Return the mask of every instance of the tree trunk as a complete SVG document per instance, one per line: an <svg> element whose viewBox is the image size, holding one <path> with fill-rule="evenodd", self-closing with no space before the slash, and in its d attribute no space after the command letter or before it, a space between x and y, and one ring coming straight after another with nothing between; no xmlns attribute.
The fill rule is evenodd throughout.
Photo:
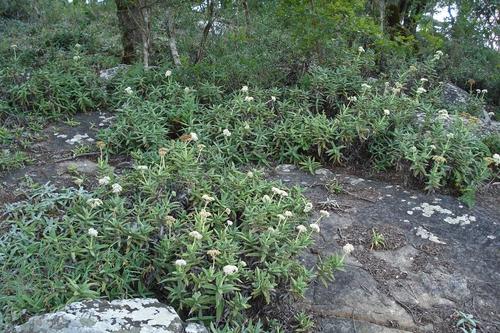
<svg viewBox="0 0 500 333"><path fill-rule="evenodd" d="M150 30L151 32L150 23L150 9L146 1L148 0L139 0L139 6L141 16L140 29L143 48L143 60L144 68L147 69L149 68L149 62L151 46L150 43Z"/></svg>
<svg viewBox="0 0 500 333"><path fill-rule="evenodd" d="M380 28L382 33L384 32L385 18L385 0L379 0L379 10Z"/></svg>
<svg viewBox="0 0 500 333"><path fill-rule="evenodd" d="M170 10L167 9L166 14L166 23L165 21L167 33L169 40L169 46L173 60L174 64L177 68L181 67L182 65L178 51L176 42L176 38L174 20L173 16Z"/></svg>
<svg viewBox="0 0 500 333"><path fill-rule="evenodd" d="M248 4L247 0L242 0L242 4L244 12L245 17L246 29L247 34L249 34L250 28L250 15L249 11Z"/></svg>
<svg viewBox="0 0 500 333"><path fill-rule="evenodd" d="M207 23L203 31L202 39L201 39L199 47L195 61L195 63L198 63L203 58L205 45L208 38L209 33L212 27L214 19L214 11L215 13L214 7L215 5L213 0L206 0L208 1L207 12Z"/></svg>
<svg viewBox="0 0 500 333"><path fill-rule="evenodd" d="M135 21L132 16L131 12L126 0L115 0L117 9L117 15L119 23L121 33L122 37L122 45L123 49L122 58L122 63L126 64L130 64L134 61L135 57L135 36L136 26Z"/></svg>

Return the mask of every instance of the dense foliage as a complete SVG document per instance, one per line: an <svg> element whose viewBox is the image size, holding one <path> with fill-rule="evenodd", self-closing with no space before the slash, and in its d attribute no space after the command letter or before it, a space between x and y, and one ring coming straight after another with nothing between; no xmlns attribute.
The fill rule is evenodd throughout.
<svg viewBox="0 0 500 333"><path fill-rule="evenodd" d="M31 184L25 200L4 207L0 229L0 326L21 322L33 314L56 309L71 301L102 297L113 298L153 295L174 305L185 319L202 320L216 332L281 332L285 329L312 330L309 316L300 312L287 323L273 321L258 311L282 293L301 298L311 281L331 282L351 248L320 258L314 267L305 267L297 258L312 242L328 212L316 210L298 190L267 181L260 170L275 163L293 163L312 173L322 166L356 165L365 170L400 172L425 191L451 191L473 205L475 192L488 180L499 179L500 139L498 132L486 135L479 129L486 104L493 120L498 116L500 80L498 45L494 43L499 28L490 24L499 14L487 1L411 1L405 9L397 2L352 1L294 0L260 1L188 1L150 2L145 0L89 1L0 1L0 48L0 173L30 162L24 150L51 120L70 119L76 113L106 110L115 111L113 125L99 134L100 140L94 150L99 156L99 173L93 180L75 174L78 189L61 189ZM450 81L472 93L461 105L446 105L442 98L444 86ZM456 14L441 22L433 19L432 12L444 6L456 9ZM113 156L127 156L133 161L130 169L117 171L112 164ZM110 80L99 79L99 71L127 62ZM178 58L171 45L175 38Z"/></svg>

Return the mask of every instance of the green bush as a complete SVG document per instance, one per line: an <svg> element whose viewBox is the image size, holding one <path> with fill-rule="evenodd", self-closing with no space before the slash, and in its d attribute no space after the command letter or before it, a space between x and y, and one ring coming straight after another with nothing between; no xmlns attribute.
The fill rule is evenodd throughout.
<svg viewBox="0 0 500 333"><path fill-rule="evenodd" d="M303 296L309 282L316 278L325 281L333 280L333 271L342 268L345 254L325 258L312 270L303 266L296 258L312 241L312 236L324 214L310 227L300 226L306 221L310 207L298 188L280 189L280 185L265 181L258 171L241 172L227 165L213 166L216 152L193 141L184 143L171 141L157 152L137 155L138 160L134 169L120 177L109 173L109 169L104 163L98 186L92 193L82 189L67 189L60 192L48 185L35 188L26 200L7 206L5 226L9 231L0 237L0 294L0 306L8 322L17 321L28 315L57 308L68 302L80 299L103 297L113 298L152 295L167 299L183 316L213 323L217 326L235 327L258 312L252 307L269 303L277 292L290 292L299 297Z"/></svg>

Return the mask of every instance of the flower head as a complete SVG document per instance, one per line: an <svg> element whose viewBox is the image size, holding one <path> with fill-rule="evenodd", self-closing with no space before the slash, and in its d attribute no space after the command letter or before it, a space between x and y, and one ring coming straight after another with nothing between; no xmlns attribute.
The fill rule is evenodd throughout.
<svg viewBox="0 0 500 333"><path fill-rule="evenodd" d="M223 130L223 135L226 137L230 137L231 135L231 133L227 128Z"/></svg>
<svg viewBox="0 0 500 333"><path fill-rule="evenodd" d="M207 211L204 209L202 209L199 214L202 218L207 218L212 216L212 214L208 211Z"/></svg>
<svg viewBox="0 0 500 333"><path fill-rule="evenodd" d="M303 210L304 213L307 213L311 211L313 207L313 204L310 202L306 203L306 204Z"/></svg>
<svg viewBox="0 0 500 333"><path fill-rule="evenodd" d="M76 43L75 46L76 48L80 48L82 46L78 43Z"/></svg>
<svg viewBox="0 0 500 333"><path fill-rule="evenodd" d="M275 194L276 194L283 197L287 197L288 195L289 194L285 191L275 187L272 187L271 191Z"/></svg>
<svg viewBox="0 0 500 333"><path fill-rule="evenodd" d="M250 96L245 96L244 100L248 102L250 102L254 100L254 97Z"/></svg>
<svg viewBox="0 0 500 333"><path fill-rule="evenodd" d="M365 51L365 49L361 46L358 47L358 52L360 53L364 53Z"/></svg>
<svg viewBox="0 0 500 333"><path fill-rule="evenodd" d="M417 90L417 94L422 94L427 92L428 91L424 88L423 87L419 87Z"/></svg>
<svg viewBox="0 0 500 333"><path fill-rule="evenodd" d="M204 194L202 197L203 200L208 203L214 201L215 199L215 198L208 195L209 194Z"/></svg>
<svg viewBox="0 0 500 333"><path fill-rule="evenodd" d="M233 221L229 220L227 220L226 223L228 226L232 226L233 225Z"/></svg>
<svg viewBox="0 0 500 333"><path fill-rule="evenodd" d="M317 233L320 233L320 229L319 224L315 223L310 224L309 226L311 229L312 230Z"/></svg>
<svg viewBox="0 0 500 333"><path fill-rule="evenodd" d="M371 86L365 83L364 82L361 86L361 87L363 90L367 90L371 89Z"/></svg>
<svg viewBox="0 0 500 333"><path fill-rule="evenodd" d="M492 155L492 158L495 164L496 165L500 165L500 155L497 153L496 153Z"/></svg>
<svg viewBox="0 0 500 333"><path fill-rule="evenodd" d="M262 197L262 201L267 204L271 203L272 201L271 197L269 195L265 195Z"/></svg>
<svg viewBox="0 0 500 333"><path fill-rule="evenodd" d="M243 87L242 85L241 91L246 93L247 92L249 91L249 87L245 85Z"/></svg>
<svg viewBox="0 0 500 333"><path fill-rule="evenodd" d="M133 91L131 87L127 87L126 89L125 87L125 92L130 95L133 94Z"/></svg>
<svg viewBox="0 0 500 333"><path fill-rule="evenodd" d="M320 216L323 217L327 217L327 219L330 215L330 213L328 211L324 210L320 210Z"/></svg>
<svg viewBox="0 0 500 333"><path fill-rule="evenodd" d="M482 91L481 89L481 93L485 94L489 91L487 89L483 89Z"/></svg>
<svg viewBox="0 0 500 333"><path fill-rule="evenodd" d="M286 220L286 216L283 214L277 214L278 219L281 221L282 221Z"/></svg>
<svg viewBox="0 0 500 333"><path fill-rule="evenodd" d="M78 178L73 181L75 185L76 184L77 186L81 186L83 184L84 180L80 178Z"/></svg>
<svg viewBox="0 0 500 333"><path fill-rule="evenodd" d="M355 102L357 101L357 97L355 96L350 96L346 99L351 102Z"/></svg>
<svg viewBox="0 0 500 333"><path fill-rule="evenodd" d="M423 83L428 82L428 79L426 78L422 78L419 80Z"/></svg>
<svg viewBox="0 0 500 333"><path fill-rule="evenodd" d="M187 264L187 262L183 259L177 259L174 263L176 266L181 267L186 266Z"/></svg>
<svg viewBox="0 0 500 333"><path fill-rule="evenodd" d="M170 226L174 224L175 222L175 218L173 216L169 215L168 215L166 216L165 216L164 220L164 224L168 226Z"/></svg>
<svg viewBox="0 0 500 333"><path fill-rule="evenodd" d="M101 199L95 198L91 198L87 200L87 203L91 208L95 208L100 206L104 203L103 202Z"/></svg>
<svg viewBox="0 0 500 333"><path fill-rule="evenodd" d="M185 87L184 90L184 92L188 93L192 90L188 87Z"/></svg>
<svg viewBox="0 0 500 333"><path fill-rule="evenodd" d="M276 102L277 98L275 96L271 96L271 100L274 102Z"/></svg>
<svg viewBox="0 0 500 333"><path fill-rule="evenodd" d="M238 272L238 267L233 265L227 265L223 267L223 270L224 274L229 275L231 275Z"/></svg>
<svg viewBox="0 0 500 333"><path fill-rule="evenodd" d="M73 55L73 60L77 61L80 60L81 57L77 55L75 55L74 57Z"/></svg>
<svg viewBox="0 0 500 333"><path fill-rule="evenodd" d="M246 175L247 175L248 178L253 178L254 177L254 173L252 171L248 171Z"/></svg>
<svg viewBox="0 0 500 333"><path fill-rule="evenodd" d="M97 230L93 228L89 228L88 231L88 235L90 235L92 237L96 237L98 236L98 232Z"/></svg>
<svg viewBox="0 0 500 333"><path fill-rule="evenodd" d="M384 111L384 115L389 116L391 112L389 111L391 110L385 109L384 109L383 113Z"/></svg>
<svg viewBox="0 0 500 333"><path fill-rule="evenodd" d="M167 154L168 150L167 148L161 147L163 148L159 148L158 153L160 157L164 157Z"/></svg>
<svg viewBox="0 0 500 333"><path fill-rule="evenodd" d="M218 250L216 249L211 249L206 252L208 256L209 255L212 259L214 259L219 255L222 253Z"/></svg>
<svg viewBox="0 0 500 333"><path fill-rule="evenodd" d="M109 184L111 180L109 176L105 176L105 177L99 179L98 181L99 185L107 185Z"/></svg>
<svg viewBox="0 0 500 333"><path fill-rule="evenodd" d="M17 49L19 47L15 44L12 44L10 47L13 49Z"/></svg>
<svg viewBox="0 0 500 333"><path fill-rule="evenodd" d="M197 231L191 231L189 234L189 236L197 240L200 240L204 237Z"/></svg>
<svg viewBox="0 0 500 333"><path fill-rule="evenodd" d="M290 218L294 216L292 215L294 215L291 211L287 210L283 213L284 216Z"/></svg>
<svg viewBox="0 0 500 333"><path fill-rule="evenodd" d="M172 71L171 70L167 70L165 73L165 77L167 77L167 78L171 76L172 75Z"/></svg>
<svg viewBox="0 0 500 333"><path fill-rule="evenodd" d="M431 158L437 163L446 163L446 158L440 155L435 155Z"/></svg>
<svg viewBox="0 0 500 333"><path fill-rule="evenodd" d="M344 245L342 249L345 254L348 255L352 252L354 251L354 246L352 244L348 243Z"/></svg>
<svg viewBox="0 0 500 333"><path fill-rule="evenodd" d="M229 208L225 208L225 212L227 215L231 214L231 209Z"/></svg>
<svg viewBox="0 0 500 333"><path fill-rule="evenodd" d="M140 171L144 171L148 170L148 166L146 165L140 165L136 166L136 169Z"/></svg>
<svg viewBox="0 0 500 333"><path fill-rule="evenodd" d="M296 229L298 232L299 233L306 232L307 230L307 228L303 225L298 225L296 228Z"/></svg>
<svg viewBox="0 0 500 333"><path fill-rule="evenodd" d="M112 186L112 192L116 194L119 194L123 189L121 185L117 183L114 183Z"/></svg>
<svg viewBox="0 0 500 333"><path fill-rule="evenodd" d="M196 133L192 132L191 133L185 134L184 134L179 138L182 142L186 142L197 141L198 139L198 137Z"/></svg>

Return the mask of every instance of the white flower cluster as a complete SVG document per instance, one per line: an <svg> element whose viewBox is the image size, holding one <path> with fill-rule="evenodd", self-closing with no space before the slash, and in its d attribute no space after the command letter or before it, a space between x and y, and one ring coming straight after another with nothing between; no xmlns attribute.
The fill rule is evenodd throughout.
<svg viewBox="0 0 500 333"><path fill-rule="evenodd" d="M112 192L116 194L119 194L123 189L121 185L117 183L114 183L112 186Z"/></svg>
<svg viewBox="0 0 500 333"><path fill-rule="evenodd" d="M95 198L91 198L87 200L87 203L91 208L95 208L100 206L104 203L103 202L101 199Z"/></svg>
<svg viewBox="0 0 500 333"><path fill-rule="evenodd" d="M276 194L282 197L287 197L288 195L288 193L287 192L276 187L272 187L271 191L275 194Z"/></svg>
<svg viewBox="0 0 500 333"><path fill-rule="evenodd" d="M197 231L191 231L188 235L196 240L200 240L204 237Z"/></svg>
<svg viewBox="0 0 500 333"><path fill-rule="evenodd" d="M234 265L227 265L223 267L223 270L224 274L229 275L230 275L234 274L238 272L238 267Z"/></svg>
<svg viewBox="0 0 500 333"><path fill-rule="evenodd" d="M89 228L88 231L88 235L90 235L92 237L96 237L98 236L98 232L97 230L93 228Z"/></svg>
<svg viewBox="0 0 500 333"><path fill-rule="evenodd" d="M440 50L436 51L433 57L433 60L440 60L440 58L445 54L441 51Z"/></svg>
<svg viewBox="0 0 500 333"><path fill-rule="evenodd" d="M492 155L492 158L495 164L496 165L498 165L496 166L500 165L500 155L497 153L496 153Z"/></svg>
<svg viewBox="0 0 500 333"><path fill-rule="evenodd" d="M344 245L342 249L345 254L348 255L354 251L354 246L352 244L348 243Z"/></svg>

